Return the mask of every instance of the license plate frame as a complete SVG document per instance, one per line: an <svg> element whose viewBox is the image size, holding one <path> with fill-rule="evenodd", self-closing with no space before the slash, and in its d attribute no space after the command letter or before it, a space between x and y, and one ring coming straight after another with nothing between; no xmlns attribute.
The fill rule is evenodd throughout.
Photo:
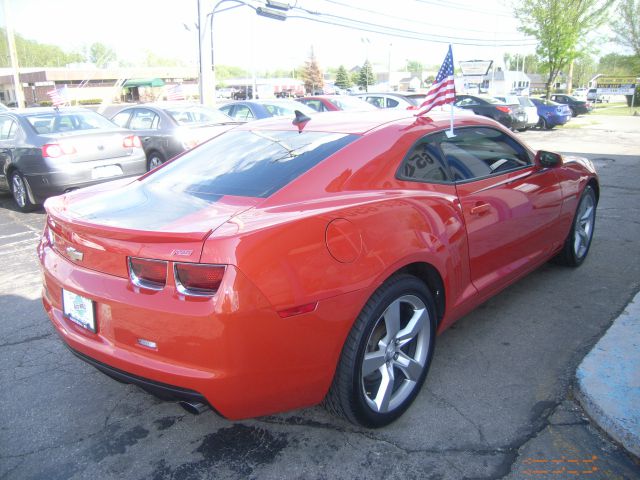
<svg viewBox="0 0 640 480"><path fill-rule="evenodd" d="M92 179L101 179L122 176L123 172L122 168L118 165L113 164L109 165L99 166L92 169L91 174Z"/></svg>
<svg viewBox="0 0 640 480"><path fill-rule="evenodd" d="M97 331L97 327L95 311L95 303L94 301L83 296L67 290L62 289L62 296L63 314L65 318L89 331L96 333Z"/></svg>

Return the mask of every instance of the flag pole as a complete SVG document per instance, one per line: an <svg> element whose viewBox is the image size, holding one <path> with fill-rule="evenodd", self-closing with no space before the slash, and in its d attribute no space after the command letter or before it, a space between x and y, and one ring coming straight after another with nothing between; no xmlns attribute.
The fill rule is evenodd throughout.
<svg viewBox="0 0 640 480"><path fill-rule="evenodd" d="M453 104L450 104L450 112L451 110L450 119L450 128L446 135L449 138L455 137L455 134L453 129L454 123L454 108L455 108Z"/></svg>

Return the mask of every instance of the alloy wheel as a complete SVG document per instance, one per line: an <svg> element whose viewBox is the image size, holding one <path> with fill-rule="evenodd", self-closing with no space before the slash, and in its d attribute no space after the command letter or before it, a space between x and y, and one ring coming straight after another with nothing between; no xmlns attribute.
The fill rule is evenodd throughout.
<svg viewBox="0 0 640 480"><path fill-rule="evenodd" d="M361 381L366 403L374 411L380 413L390 412L402 405L415 389L427 362L431 338L429 312L423 301L415 295L404 295L393 301L377 321L369 337L361 368Z"/></svg>
<svg viewBox="0 0 640 480"><path fill-rule="evenodd" d="M18 173L15 173L12 178L12 190L14 198L16 202L20 208L24 208L27 202L27 198L26 187L21 177Z"/></svg>
<svg viewBox="0 0 640 480"><path fill-rule="evenodd" d="M577 258L582 258L588 250L593 233L593 228L595 216L595 202L592 195L585 195L580 203L576 217L574 241L574 252Z"/></svg>

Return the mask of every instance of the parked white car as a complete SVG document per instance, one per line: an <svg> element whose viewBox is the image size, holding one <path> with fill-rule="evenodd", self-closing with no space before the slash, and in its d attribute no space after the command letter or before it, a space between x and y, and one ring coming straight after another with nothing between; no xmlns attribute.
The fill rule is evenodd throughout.
<svg viewBox="0 0 640 480"><path fill-rule="evenodd" d="M596 88L593 88L588 90L586 97L587 100L592 102L595 103L602 103L604 102L609 103L610 101L610 95L598 94Z"/></svg>
<svg viewBox="0 0 640 480"><path fill-rule="evenodd" d="M496 96L495 98L503 102L508 105L518 105L525 111L527 115L527 119L526 128L533 128L539 123L539 118L536 105L526 96L507 95L505 96Z"/></svg>
<svg viewBox="0 0 640 480"><path fill-rule="evenodd" d="M588 91L588 89L587 88L579 87L581 88L577 88L572 91L571 95L579 99L586 99Z"/></svg>

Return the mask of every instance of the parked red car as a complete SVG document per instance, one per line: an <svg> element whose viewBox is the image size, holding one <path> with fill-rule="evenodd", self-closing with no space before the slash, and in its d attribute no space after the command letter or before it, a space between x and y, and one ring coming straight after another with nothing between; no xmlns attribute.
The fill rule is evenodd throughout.
<svg viewBox="0 0 640 480"><path fill-rule="evenodd" d="M477 116L457 119L454 138L448 137L449 115L440 113L422 119L400 109L361 113L327 113L297 122L282 118L246 124L202 144L136 180L124 180L76 191L46 201L47 222L38 251L44 274L43 304L59 334L75 354L109 375L182 402L192 412L210 406L230 420L262 415L324 403L329 409L355 423L378 428L401 416L417 395L430 367L436 335L482 302L553 257L573 267L583 263L591 243L600 186L593 166L588 160L541 151L536 154L495 121Z"/></svg>
<svg viewBox="0 0 640 480"><path fill-rule="evenodd" d="M339 95L318 95L316 96L309 96L296 99L299 102L319 112L330 111L341 111L345 110L350 111L374 111L378 108L355 96Z"/></svg>

